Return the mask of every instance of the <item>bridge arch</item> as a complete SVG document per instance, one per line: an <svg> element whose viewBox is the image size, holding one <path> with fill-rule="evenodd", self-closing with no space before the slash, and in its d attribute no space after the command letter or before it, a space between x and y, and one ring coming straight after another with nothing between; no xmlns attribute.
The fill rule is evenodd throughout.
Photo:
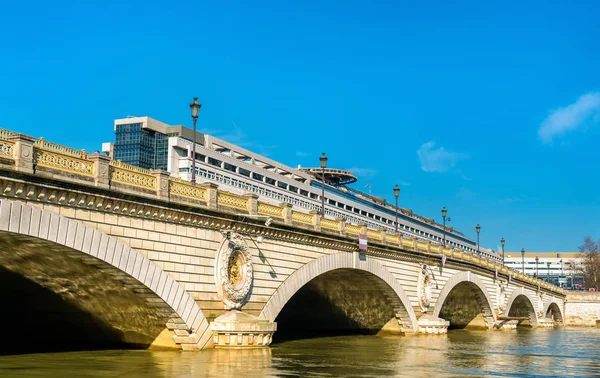
<svg viewBox="0 0 600 378"><path fill-rule="evenodd" d="M311 261L297 270L284 281L270 298L261 312L260 317L274 321L285 306L299 290L315 278L328 273L340 270L351 270L364 273L368 276L375 278L372 283L390 292L389 298L391 299L397 317L404 324L403 328L415 332L417 328L417 320L408 297L399 283L389 270L376 260L370 257L365 260L359 260L357 255L352 253L338 253L321 257Z"/></svg>
<svg viewBox="0 0 600 378"><path fill-rule="evenodd" d="M550 318L557 322L563 323L564 319L562 311L560 306L558 303L554 302L554 297L551 302L544 308L544 313L543 313L546 318Z"/></svg>
<svg viewBox="0 0 600 378"><path fill-rule="evenodd" d="M475 296L486 323L487 328L491 328L496 318L493 308L492 301L488 293L485 285L481 278L469 271L463 271L455 274L447 281L440 293L436 301L435 307L432 315L438 318L446 301L449 297L453 289L461 287L468 287Z"/></svg>
<svg viewBox="0 0 600 378"><path fill-rule="evenodd" d="M535 309L534 300L528 291L526 291L523 287L519 287L514 290L507 302L506 308L506 312L508 316L520 316L525 315L525 311L530 316L531 322L533 326L538 326L538 317L537 313Z"/></svg>
<svg viewBox="0 0 600 378"><path fill-rule="evenodd" d="M5 199L0 199L0 240L20 242L33 241L55 252L54 258L65 257L58 254L77 259L88 265L96 268L122 283L124 287L130 290L137 296L143 299L146 305L155 310L160 319L166 319L166 327L176 333L175 341L184 349L201 349L206 346L209 336L208 323L201 310L190 295L168 274L140 253L116 239L77 220L64 217L40 208ZM0 249L0 263L2 260L2 252Z"/></svg>

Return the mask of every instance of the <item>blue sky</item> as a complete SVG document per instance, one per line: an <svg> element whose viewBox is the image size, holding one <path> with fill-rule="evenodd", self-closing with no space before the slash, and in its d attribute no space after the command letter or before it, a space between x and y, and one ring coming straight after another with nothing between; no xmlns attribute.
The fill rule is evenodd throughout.
<svg viewBox="0 0 600 378"><path fill-rule="evenodd" d="M356 187L371 183L372 193L393 200L392 188L397 182L401 187L400 205L440 221L440 207L447 206L452 225L475 239L475 224L481 223L481 245L497 249L501 237L507 239L506 251L574 251L586 235L600 237L599 165L600 119L600 3L594 1L452 2L345 1L183 2L33 1L4 3L0 21L0 126L93 152L104 141L113 140L112 120L129 115L147 115L171 124L191 124L188 105L194 95L203 103L199 128L290 165L315 166L322 151L328 153L330 166L353 170L360 179Z"/></svg>

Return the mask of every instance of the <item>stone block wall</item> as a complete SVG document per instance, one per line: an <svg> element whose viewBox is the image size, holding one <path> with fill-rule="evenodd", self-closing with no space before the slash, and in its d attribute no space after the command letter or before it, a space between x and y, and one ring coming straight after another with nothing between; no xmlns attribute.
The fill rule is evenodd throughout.
<svg viewBox="0 0 600 378"><path fill-rule="evenodd" d="M600 293L596 292L572 292L567 295L565 303L566 315L565 325L576 326L595 326L597 320L600 320Z"/></svg>

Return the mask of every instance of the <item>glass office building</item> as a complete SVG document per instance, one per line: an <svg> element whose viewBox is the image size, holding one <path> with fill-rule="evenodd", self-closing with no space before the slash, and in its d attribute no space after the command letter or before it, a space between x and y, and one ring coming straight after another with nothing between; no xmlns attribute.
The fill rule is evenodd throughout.
<svg viewBox="0 0 600 378"><path fill-rule="evenodd" d="M126 124L121 124L115 125L114 159L129 164L143 168L167 170L168 140L168 136L155 130L148 128L144 128L142 123L137 122Z"/></svg>

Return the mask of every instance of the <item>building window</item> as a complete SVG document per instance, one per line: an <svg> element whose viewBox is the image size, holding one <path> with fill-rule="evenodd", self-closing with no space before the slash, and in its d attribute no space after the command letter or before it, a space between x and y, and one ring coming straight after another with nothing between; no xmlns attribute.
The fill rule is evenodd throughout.
<svg viewBox="0 0 600 378"><path fill-rule="evenodd" d="M236 172L236 169L237 167L228 163L225 162L224 165L224 169L232 172Z"/></svg>
<svg viewBox="0 0 600 378"><path fill-rule="evenodd" d="M210 157L208 159L208 163L215 166L220 167L221 167L222 163L221 161Z"/></svg>

